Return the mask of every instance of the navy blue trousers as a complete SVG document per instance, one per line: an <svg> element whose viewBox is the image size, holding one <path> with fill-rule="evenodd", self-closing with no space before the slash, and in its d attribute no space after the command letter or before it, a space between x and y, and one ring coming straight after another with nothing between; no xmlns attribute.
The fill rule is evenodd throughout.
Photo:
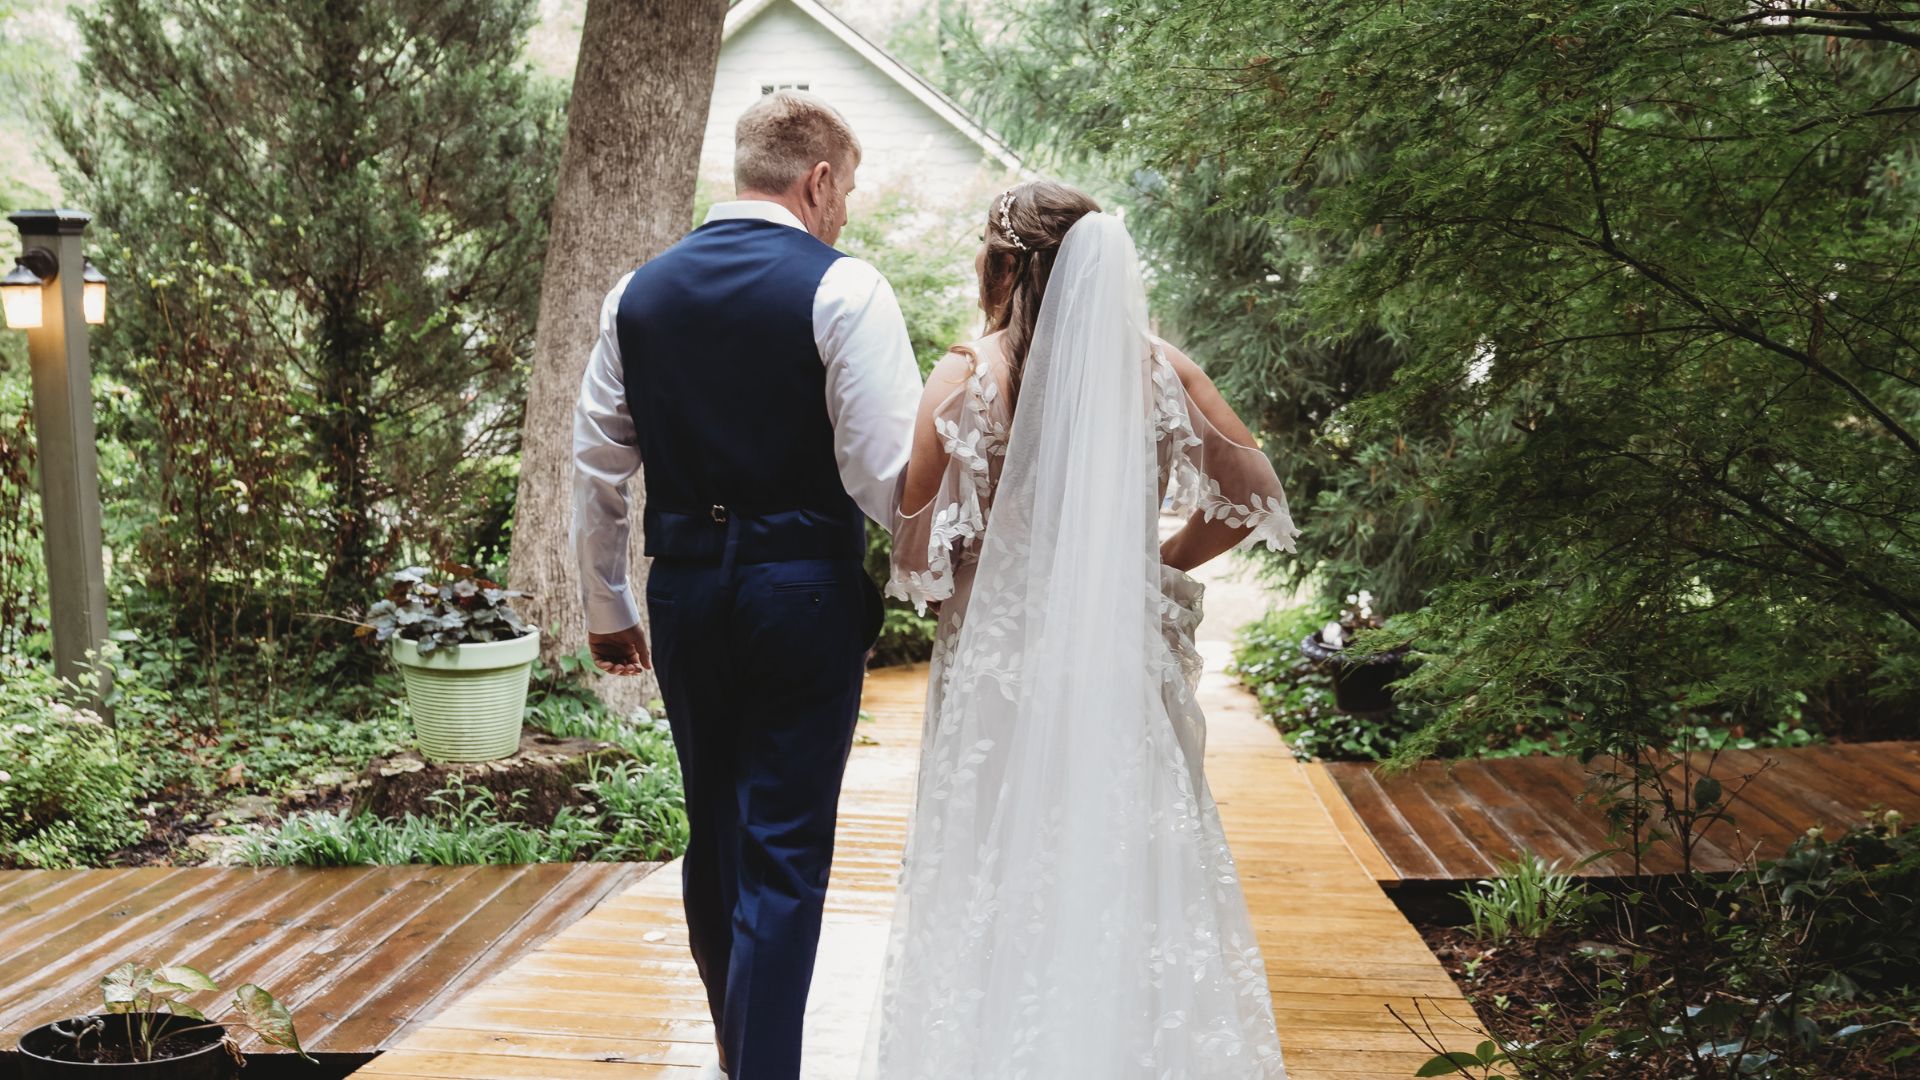
<svg viewBox="0 0 1920 1080"><path fill-rule="evenodd" d="M858 712L866 658L880 626L880 598L860 562L849 558L747 563L723 569L722 564L658 558L652 564L647 590L655 666L683 773L690 829L683 884L690 942L733 1080L795 1080L799 1075L803 1022L833 851L837 804Z"/></svg>

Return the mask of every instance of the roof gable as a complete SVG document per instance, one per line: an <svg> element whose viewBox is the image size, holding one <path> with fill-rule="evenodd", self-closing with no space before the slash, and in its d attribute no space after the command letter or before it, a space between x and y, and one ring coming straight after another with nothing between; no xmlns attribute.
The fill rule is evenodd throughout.
<svg viewBox="0 0 1920 1080"><path fill-rule="evenodd" d="M724 23L723 44L764 12L780 3L788 3L806 15L975 144L987 155L1011 170L1025 172L1023 164L1008 146L976 121L953 100L927 82L909 67L866 38L817 0L741 0L729 9Z"/></svg>

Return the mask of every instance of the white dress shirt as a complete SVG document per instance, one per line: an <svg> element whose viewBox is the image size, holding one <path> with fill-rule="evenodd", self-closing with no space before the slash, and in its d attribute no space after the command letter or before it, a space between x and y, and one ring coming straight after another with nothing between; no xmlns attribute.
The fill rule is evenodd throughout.
<svg viewBox="0 0 1920 1080"><path fill-rule="evenodd" d="M826 372L825 404L832 427L839 475L847 491L868 517L887 527L898 505L898 483L909 457L922 385L903 316L890 284L871 264L844 256L830 265L818 285L813 304L813 336ZM642 465L634 421L629 410L616 324L619 303L632 273L621 278L602 303L598 336L585 371L574 417L574 475L572 541L580 569L583 601L589 632L614 633L639 623L639 611L628 585L629 508L626 484ZM736 201L713 205L705 221L751 218L804 229L800 220L787 208L767 201Z"/></svg>

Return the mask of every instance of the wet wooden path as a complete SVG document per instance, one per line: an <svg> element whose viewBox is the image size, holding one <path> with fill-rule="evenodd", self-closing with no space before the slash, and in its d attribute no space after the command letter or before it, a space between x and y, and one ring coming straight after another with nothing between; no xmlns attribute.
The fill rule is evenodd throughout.
<svg viewBox="0 0 1920 1080"><path fill-rule="evenodd" d="M12 1052L20 1033L57 1018L100 1011L100 976L124 962L189 964L205 971L228 989L255 981L290 1005L305 1045L316 1054L369 1056L395 1043L445 1005L486 984L538 943L645 874L644 864L571 864L506 867L371 867L312 869L159 868L0 872L0 1048ZM230 993L190 999L207 1010L231 1000Z"/></svg>
<svg viewBox="0 0 1920 1080"><path fill-rule="evenodd" d="M1473 1012L1415 931L1376 883L1377 852L1335 791L1317 789L1314 770L1293 759L1248 694L1224 674L1230 625L1203 629L1209 668L1202 694L1211 725L1207 766L1265 950L1291 1080L1384 1080L1410 1076L1431 1056L1388 1012L1389 1005L1411 1018L1418 1002L1452 1048L1471 1048L1479 1037ZM428 1022L356 1076L502 1080L692 1080L712 1051L705 1001L686 949L677 867L671 864L580 920ZM809 1006L806 1080L852 1080L857 1074L868 1012L873 1002L918 758L925 668L899 668L873 674L864 700L872 718L850 764L819 968Z"/></svg>
<svg viewBox="0 0 1920 1080"><path fill-rule="evenodd" d="M1526 850L1570 870L1593 853L1616 848L1600 801L1584 796L1593 767L1565 756L1421 763L1404 772L1381 774L1364 762L1320 765L1383 854L1376 876L1385 883L1448 882L1483 878ZM1685 772L1678 758L1664 758L1672 786L1684 798L1700 775L1719 780L1730 817L1706 828L1695 852L1695 870L1727 873L1755 858L1775 858L1811 827L1826 828L1831 836L1862 821L1865 811L1896 809L1909 821L1920 819L1920 742L1884 742L1692 754ZM1675 873L1683 868L1677 844L1657 840L1638 865L1623 850L1592 861L1578 872L1588 877Z"/></svg>

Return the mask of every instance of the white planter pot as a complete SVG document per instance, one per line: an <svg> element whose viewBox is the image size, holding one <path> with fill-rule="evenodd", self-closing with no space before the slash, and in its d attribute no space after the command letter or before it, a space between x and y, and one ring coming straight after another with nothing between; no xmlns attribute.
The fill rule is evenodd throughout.
<svg viewBox="0 0 1920 1080"><path fill-rule="evenodd" d="M415 642L397 638L391 641L391 655L402 672L417 742L423 754L440 762L489 761L513 755L519 746L531 666L539 652L539 632L533 631L509 641L442 646L422 656Z"/></svg>

